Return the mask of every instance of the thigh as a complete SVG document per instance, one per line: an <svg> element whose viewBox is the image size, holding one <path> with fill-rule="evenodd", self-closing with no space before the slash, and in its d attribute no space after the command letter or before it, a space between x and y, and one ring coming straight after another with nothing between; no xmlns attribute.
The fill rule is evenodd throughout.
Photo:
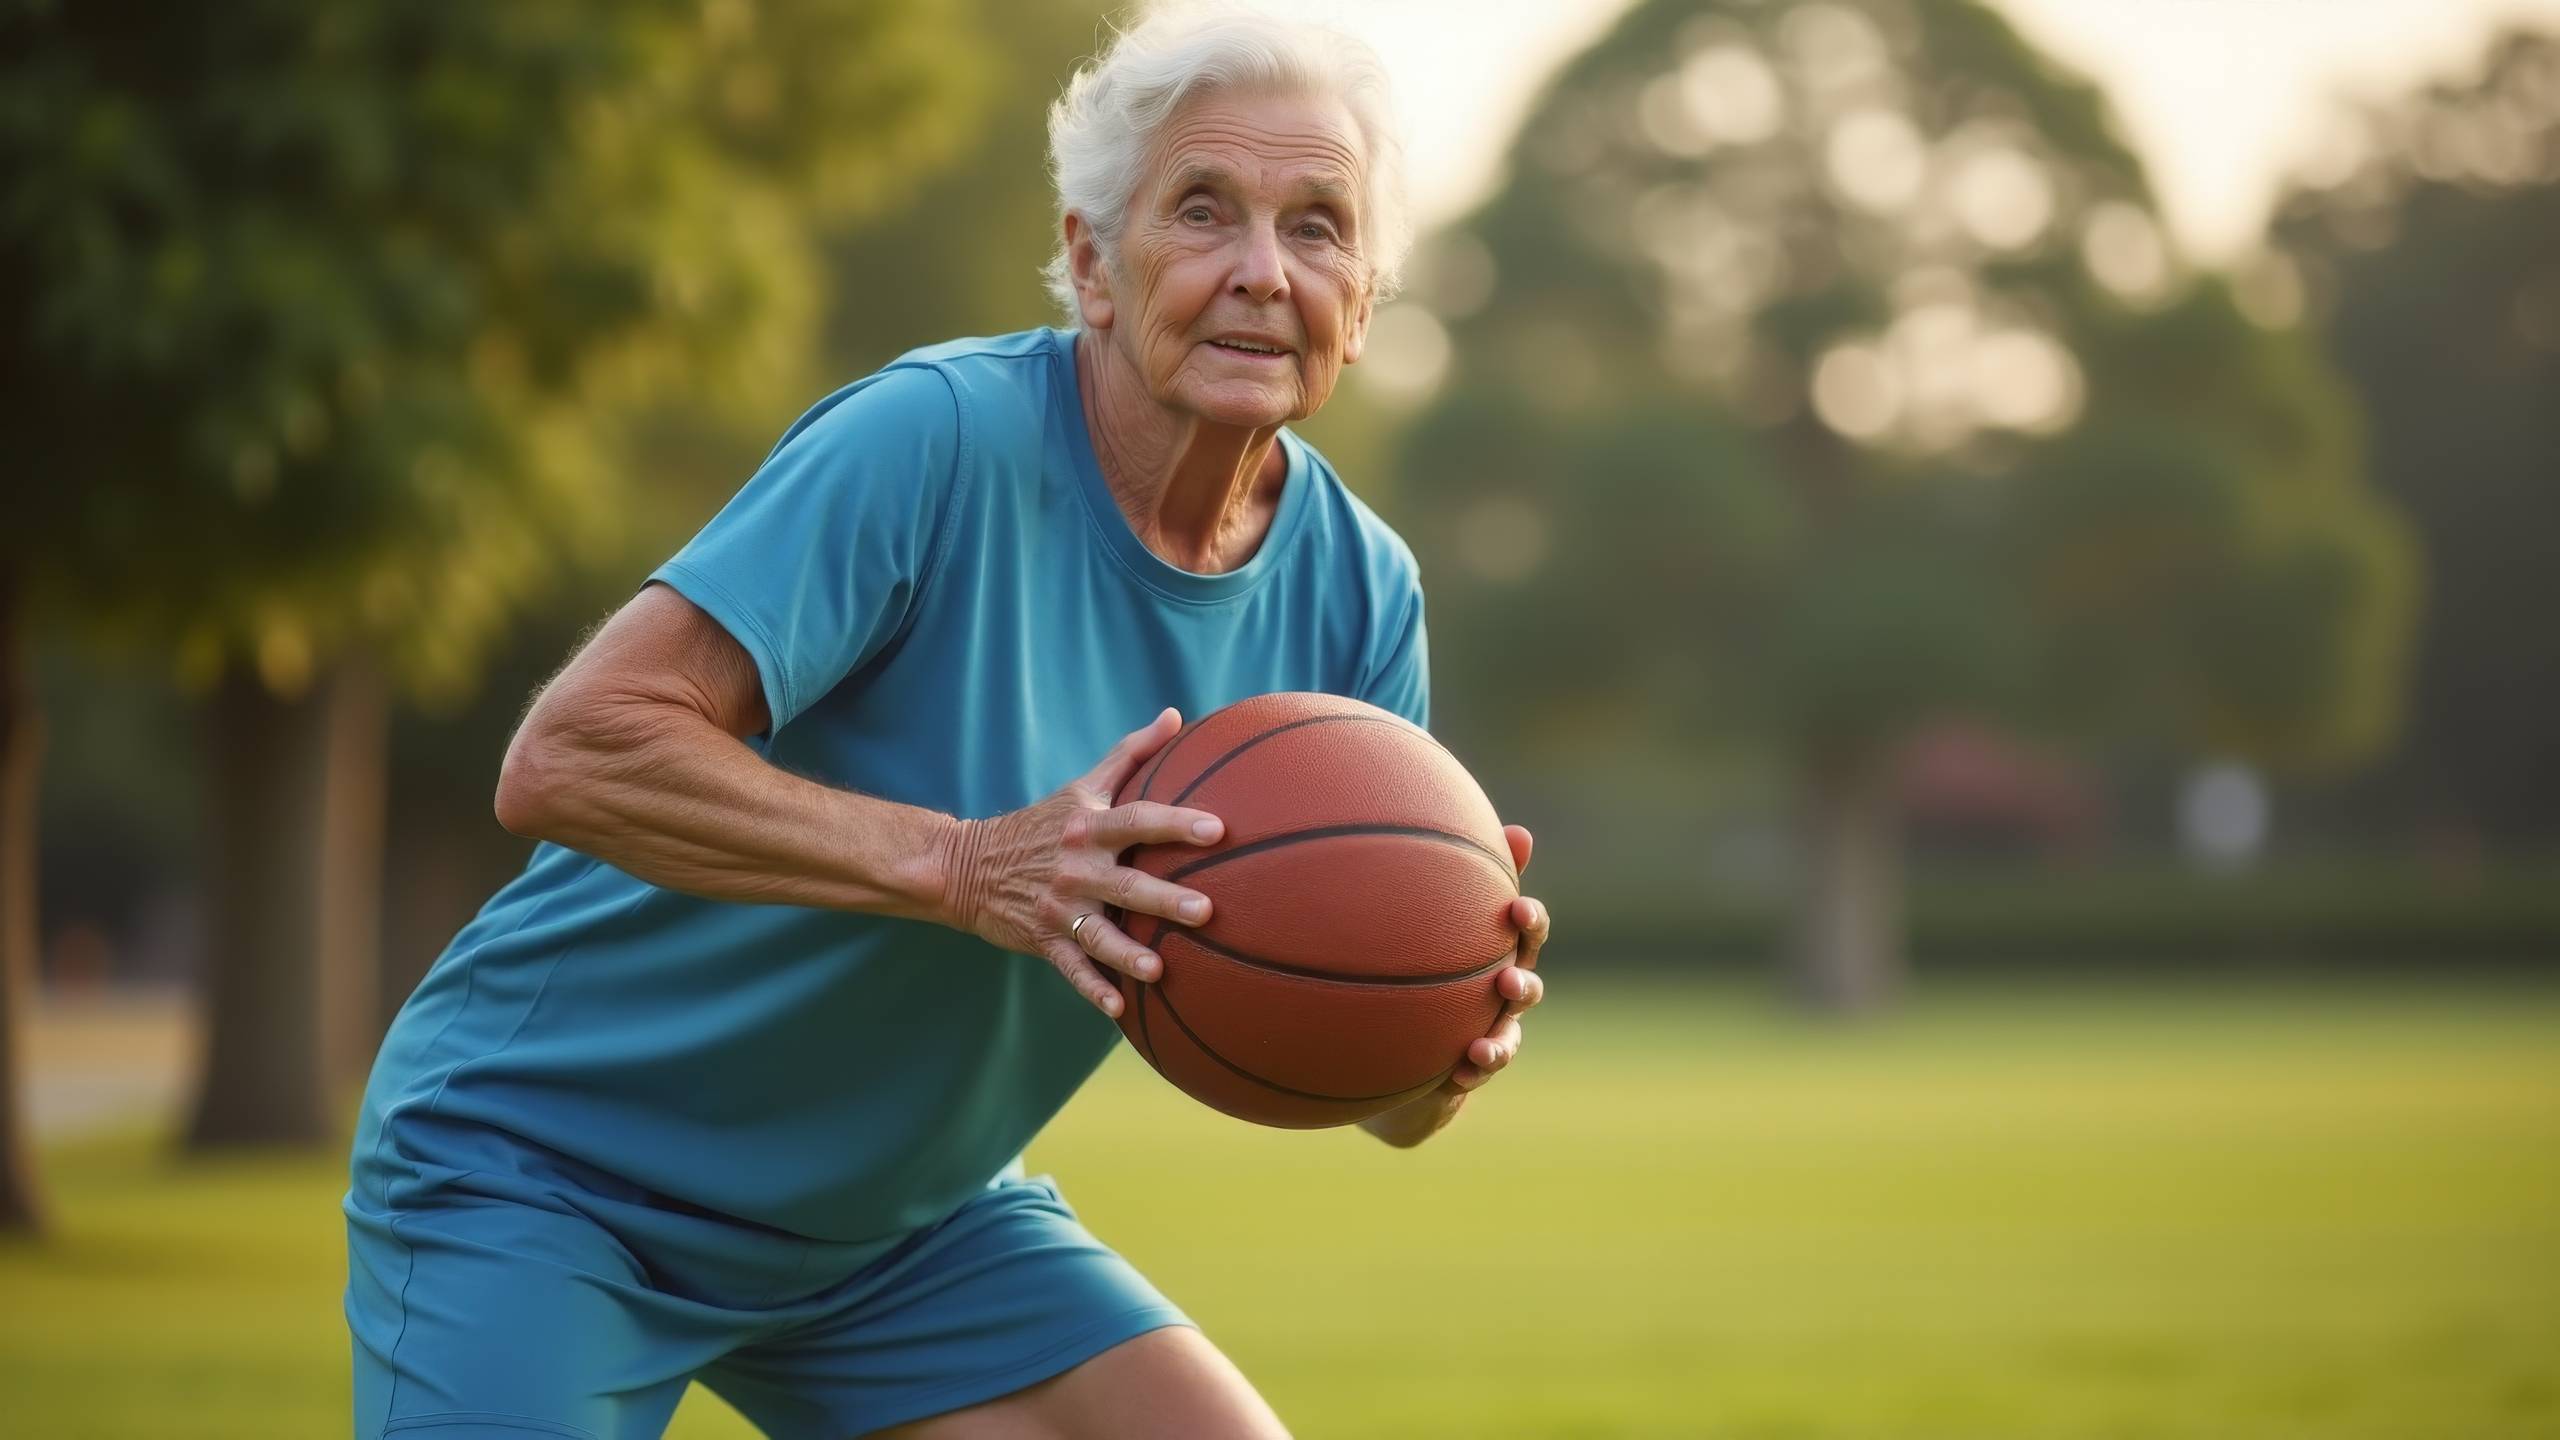
<svg viewBox="0 0 2560 1440"><path fill-rule="evenodd" d="M1155 1330L1116 1346L1051 1379L994 1400L885 1431L884 1440L1286 1440L1287 1431L1264 1400L1229 1359L1195 1329L1178 1327Z"/></svg>
<svg viewBox="0 0 2560 1440"><path fill-rule="evenodd" d="M808 1321L748 1345L702 1372L701 1379L777 1440L834 1440L880 1432L1031 1392L1141 1338L1175 1329L1192 1339L1152 1340L1134 1355L1186 1355L1205 1374L1226 1363L1198 1364L1201 1352L1216 1357L1179 1312L1119 1256L1088 1233L1045 1178L991 1185L954 1214L840 1287Z"/></svg>
<svg viewBox="0 0 2560 1440"><path fill-rule="evenodd" d="M584 1440L640 1440L661 1435L692 1372L716 1354L723 1339L715 1327L693 1326L650 1291L634 1259L603 1229L577 1213L500 1200L477 1200L385 1213L348 1205L350 1245L346 1308L353 1346L356 1436L444 1440L535 1435Z"/></svg>

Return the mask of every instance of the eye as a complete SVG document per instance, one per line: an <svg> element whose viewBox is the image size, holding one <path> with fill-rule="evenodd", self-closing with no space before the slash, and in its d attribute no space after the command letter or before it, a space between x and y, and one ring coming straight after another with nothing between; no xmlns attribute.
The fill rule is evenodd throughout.
<svg viewBox="0 0 2560 1440"><path fill-rule="evenodd" d="M1181 217L1186 223L1201 224L1210 223L1214 218L1213 213L1207 205L1195 204L1184 208Z"/></svg>
<svg viewBox="0 0 2560 1440"><path fill-rule="evenodd" d="M1302 221L1298 229L1301 236L1309 240L1330 241L1335 238L1334 228L1328 223L1317 219Z"/></svg>

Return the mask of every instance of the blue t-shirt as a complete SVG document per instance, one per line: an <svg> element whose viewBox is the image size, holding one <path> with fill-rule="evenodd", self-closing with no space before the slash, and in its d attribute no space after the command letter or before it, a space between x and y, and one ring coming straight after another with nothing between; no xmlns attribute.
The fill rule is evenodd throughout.
<svg viewBox="0 0 2560 1440"><path fill-rule="evenodd" d="M1169 703L1192 720L1239 698L1286 689L1351 695L1428 723L1423 601L1411 553L1304 442L1283 431L1287 482L1265 539L1244 567L1213 577L1170 566L1138 540L1106 487L1088 440L1069 333L1045 329L920 349L830 396L801 418L726 509L654 576L712 615L754 659L772 723L753 743L772 763L820 782L971 818L1018 809L1055 791ZM545 843L437 960L390 1030L369 1088L355 1162L389 1181L422 1158L424 1121L484 1125L688 1204L817 1239L853 1242L891 1238L939 1219L1006 1166L1107 1055L1119 1032L1043 962L928 923L809 908L720 902L662 889L585 855Z"/></svg>

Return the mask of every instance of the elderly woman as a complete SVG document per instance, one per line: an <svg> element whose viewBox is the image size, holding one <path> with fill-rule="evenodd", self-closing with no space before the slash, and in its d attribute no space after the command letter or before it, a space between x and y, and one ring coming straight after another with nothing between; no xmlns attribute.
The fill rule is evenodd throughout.
<svg viewBox="0 0 2560 1440"><path fill-rule="evenodd" d="M1015 1158L1117 1042L1115 971L1146 982L1162 962L1104 915L1110 906L1197 924L1208 897L1116 865L1133 844L1216 842L1218 816L1159 804L1110 805L1118 784L1195 713L1274 689L1334 691L1426 720L1423 606L1410 553L1284 425L1319 409L1362 340L1406 244L1383 80L1372 54L1339 36L1244 14L1199 14L1141 24L1073 80L1050 119L1063 234L1050 281L1079 325L929 347L837 392L800 419L734 501L621 610L541 694L507 755L496 804L504 825L545 843L453 942L400 1013L371 1076L347 1193L357 1434L655 1436L697 1377L774 1436L1262 1436L1281 1428L1239 1372ZM1501 976L1508 1011L1438 1092L1366 1124L1395 1146L1428 1138L1515 1055L1541 981L1525 967ZM1547 932L1544 908L1515 907L1526 967Z"/></svg>

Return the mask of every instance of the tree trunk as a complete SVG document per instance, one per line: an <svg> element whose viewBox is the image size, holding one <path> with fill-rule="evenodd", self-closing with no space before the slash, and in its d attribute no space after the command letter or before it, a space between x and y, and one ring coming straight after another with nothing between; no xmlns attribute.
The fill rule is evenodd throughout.
<svg viewBox="0 0 2560 1440"><path fill-rule="evenodd" d="M1861 751L1817 758L1806 770L1802 875L1795 928L1794 982L1798 997L1813 1008L1832 1013L1862 1013L1881 1007L1897 993L1904 973L1902 863L1889 760L1882 752Z"/></svg>
<svg viewBox="0 0 2560 1440"><path fill-rule="evenodd" d="M320 1145L331 1139L319 886L328 749L326 682L298 700L272 697L256 675L235 666L224 678L208 709L207 969L201 983L205 1015L205 1061L187 1144L194 1149L247 1145Z"/></svg>
<svg viewBox="0 0 2560 1440"><path fill-rule="evenodd" d="M324 1038L324 1074L333 1091L364 1079L382 1036L380 958L389 718L384 685L379 672L359 657L343 663L330 675L325 691L326 761L318 859L321 1016Z"/></svg>
<svg viewBox="0 0 2560 1440"><path fill-rule="evenodd" d="M0 574L0 1235L42 1233L47 1212L34 1168L21 1036L34 1000L37 954L37 788L44 735L28 658L21 603L9 577Z"/></svg>

